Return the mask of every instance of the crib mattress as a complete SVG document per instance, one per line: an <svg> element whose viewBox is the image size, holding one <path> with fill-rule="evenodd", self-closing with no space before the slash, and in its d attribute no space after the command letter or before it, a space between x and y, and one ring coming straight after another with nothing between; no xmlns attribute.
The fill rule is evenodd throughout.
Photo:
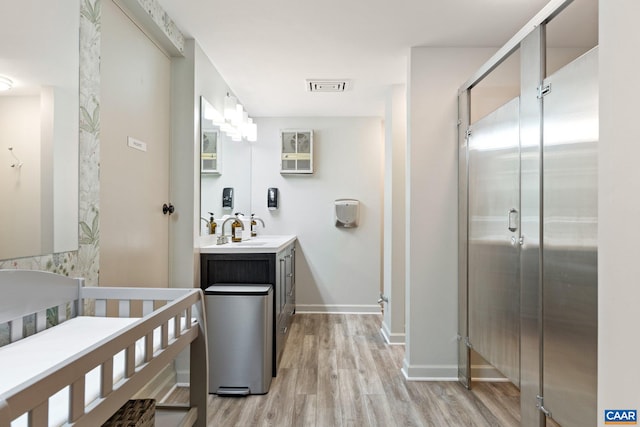
<svg viewBox="0 0 640 427"><path fill-rule="evenodd" d="M0 348L0 395L8 391L35 376L40 374L82 351L115 334L119 333L138 320L137 318L112 318L80 316L26 338ZM68 386L49 399L49 424L55 426L65 423L68 409ZM86 374L85 400L87 404L99 397L100 383L100 366ZM114 383L124 377L124 350L114 357ZM144 357L144 340L140 339L136 344L136 365L140 364ZM12 426L27 426L27 418L26 414L12 422ZM160 331L158 327L154 332L154 351L160 347ZM173 322L169 322L169 337L173 337Z"/></svg>

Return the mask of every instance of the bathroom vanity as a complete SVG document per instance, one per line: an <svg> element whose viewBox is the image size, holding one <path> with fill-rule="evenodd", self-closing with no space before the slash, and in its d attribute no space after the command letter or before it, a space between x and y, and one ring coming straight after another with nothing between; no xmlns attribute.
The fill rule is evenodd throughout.
<svg viewBox="0 0 640 427"><path fill-rule="evenodd" d="M204 291L208 287L215 284L272 284L274 292L273 323L273 376L276 376L279 364L287 337L292 317L295 312L295 256L296 236L290 235L283 236L260 236L241 242L216 245L214 240L208 245L206 239L200 248L201 268L201 287Z"/></svg>

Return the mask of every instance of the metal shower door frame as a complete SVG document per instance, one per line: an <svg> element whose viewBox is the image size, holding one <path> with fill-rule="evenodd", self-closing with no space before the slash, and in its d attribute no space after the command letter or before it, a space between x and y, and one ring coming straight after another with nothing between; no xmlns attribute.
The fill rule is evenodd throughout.
<svg viewBox="0 0 640 427"><path fill-rule="evenodd" d="M459 175L458 198L458 258L459 262L458 279L459 310L458 317L458 379L467 389L472 387L471 375L468 308L468 261L469 257L468 180L468 151L467 134L470 124L470 90L496 68L517 49L521 49L521 145L524 149L526 159L522 167L533 171L522 184L527 186L533 191L531 201L521 201L521 218L538 217L538 223L526 220L521 222L521 233L523 238L521 262L532 262L533 267L528 270L521 267L521 316L520 320L521 336L521 422L523 426L539 427L545 425L544 408L540 399L542 392L542 253L541 243L542 233L539 224L542 206L542 103L536 94L545 76L545 24L562 12L573 0L552 0L499 50L466 82L460 88L458 94L458 153Z"/></svg>

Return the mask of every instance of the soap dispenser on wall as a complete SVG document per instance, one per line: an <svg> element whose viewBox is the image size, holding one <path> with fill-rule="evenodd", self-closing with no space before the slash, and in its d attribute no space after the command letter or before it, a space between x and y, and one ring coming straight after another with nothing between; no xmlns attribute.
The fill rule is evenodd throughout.
<svg viewBox="0 0 640 427"><path fill-rule="evenodd" d="M225 210L233 210L234 203L233 200L233 192L234 192L232 187L227 187L223 189L222 200L222 208Z"/></svg>
<svg viewBox="0 0 640 427"><path fill-rule="evenodd" d="M268 188L267 197L267 206L269 210L274 210L278 209L278 192L279 194L278 188Z"/></svg>

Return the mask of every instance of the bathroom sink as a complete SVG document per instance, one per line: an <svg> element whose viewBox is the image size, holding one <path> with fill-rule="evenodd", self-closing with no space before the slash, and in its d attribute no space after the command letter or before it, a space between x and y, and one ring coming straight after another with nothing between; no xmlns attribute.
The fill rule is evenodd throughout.
<svg viewBox="0 0 640 427"><path fill-rule="evenodd" d="M205 236L202 240L200 248L201 253L208 253L212 254L217 253L276 253L281 250L297 238L293 235L260 235L247 240L235 243L231 242L218 245L213 237L216 236Z"/></svg>

